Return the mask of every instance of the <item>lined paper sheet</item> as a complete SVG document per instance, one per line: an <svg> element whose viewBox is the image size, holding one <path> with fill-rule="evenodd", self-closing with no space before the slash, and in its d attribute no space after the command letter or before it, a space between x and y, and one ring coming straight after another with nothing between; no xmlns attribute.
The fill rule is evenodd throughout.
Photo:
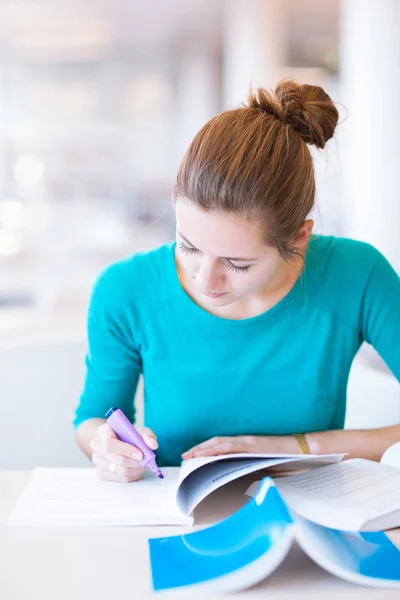
<svg viewBox="0 0 400 600"><path fill-rule="evenodd" d="M334 529L349 530L363 530L370 527L372 531L400 526L400 469L365 459L352 459L340 463L274 480L288 506L301 516L314 522ZM256 484L252 484L245 494L254 495L257 489Z"/></svg>
<svg viewBox="0 0 400 600"><path fill-rule="evenodd" d="M175 524L191 524L193 519L182 514L176 503L176 491L179 475L179 468L163 468L164 479L160 480L149 471L145 472L141 481L129 483L116 483L101 480L95 468L66 468L62 469L38 468L34 470L27 485L9 518L8 525L19 526L109 526Z"/></svg>
<svg viewBox="0 0 400 600"><path fill-rule="evenodd" d="M364 510L371 511L373 515L381 510L393 510L400 507L400 470L374 462L361 459L354 459L334 466L297 475L293 475L289 478L277 481L277 485L283 489L293 493L300 492L304 498L312 500L316 498L324 503L340 509Z"/></svg>

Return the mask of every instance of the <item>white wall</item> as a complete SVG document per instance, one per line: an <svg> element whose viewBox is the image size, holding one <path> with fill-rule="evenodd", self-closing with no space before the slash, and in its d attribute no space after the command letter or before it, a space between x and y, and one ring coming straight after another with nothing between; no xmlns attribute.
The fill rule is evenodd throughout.
<svg viewBox="0 0 400 600"><path fill-rule="evenodd" d="M0 404L2 415L0 442L0 469L27 469L36 466L88 466L88 460L76 446L72 424L74 410L79 396L84 370L84 345L79 343L66 343L44 346L32 345L0 348Z"/></svg>
<svg viewBox="0 0 400 600"><path fill-rule="evenodd" d="M356 358L351 371L347 390L348 398L346 415L345 428L350 429L378 428L391 425L400 424L400 385L394 376L390 373L371 367Z"/></svg>
<svg viewBox="0 0 400 600"><path fill-rule="evenodd" d="M400 238L398 232L400 220L400 204L399 199L400 173L398 155L398 142L400 135L400 114L396 109L400 104L400 71L399 67L400 45L400 2L396 0L341 0L340 77L340 102L348 109L348 116L339 129L338 137L341 147L342 181L341 201L344 209L344 227L346 236L369 242L378 248L386 257L400 274Z"/></svg>

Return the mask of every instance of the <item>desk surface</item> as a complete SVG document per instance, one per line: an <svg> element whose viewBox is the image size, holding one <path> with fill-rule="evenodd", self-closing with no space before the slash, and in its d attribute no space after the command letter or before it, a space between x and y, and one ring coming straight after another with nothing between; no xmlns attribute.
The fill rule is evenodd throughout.
<svg viewBox="0 0 400 600"><path fill-rule="evenodd" d="M152 592L147 547L147 537L182 532L184 528L172 527L80 528L7 528L3 526L29 477L29 471L2 471L0 475L0 598L6 600L27 600L34 597L43 600L108 600L121 597L143 600L159 597ZM294 543L284 563L267 579L250 589L224 598L266 598L268 593L268 600L310 600L314 599L337 600L338 596L352 600L387 599L399 600L399 590L382 590L353 585L327 573L316 565ZM243 478L215 492L195 510L195 523L202 526L210 521L210 514L214 520L228 515L245 503L246 498L241 495L248 485L248 479ZM400 529L388 533L393 542L400 547ZM192 598L189 592L182 598Z"/></svg>

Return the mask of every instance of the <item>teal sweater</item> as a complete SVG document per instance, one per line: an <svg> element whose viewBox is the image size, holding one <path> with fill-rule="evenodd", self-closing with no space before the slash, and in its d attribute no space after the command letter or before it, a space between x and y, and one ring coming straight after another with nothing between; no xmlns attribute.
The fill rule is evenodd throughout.
<svg viewBox="0 0 400 600"><path fill-rule="evenodd" d="M87 369L86 377L74 422L75 428L86 419L103 416L111 406L119 406L134 423L135 416L133 401L140 373L144 380L144 423L157 434L159 443L157 458L160 465L180 465L182 451L213 436L258 435L278 435L343 428L346 408L346 387L353 358L364 340L373 345L400 381L400 279L384 257L371 245L347 239L313 235L307 254L304 272L288 295L272 308L259 316L242 320L223 319L207 312L196 304L184 291L178 279L174 258L175 243L134 255L113 264L103 271L95 283L89 307Z"/></svg>

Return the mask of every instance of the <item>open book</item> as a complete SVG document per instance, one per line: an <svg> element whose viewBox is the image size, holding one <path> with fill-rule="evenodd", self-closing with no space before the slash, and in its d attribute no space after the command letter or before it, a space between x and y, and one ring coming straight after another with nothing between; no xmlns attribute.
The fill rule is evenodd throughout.
<svg viewBox="0 0 400 600"><path fill-rule="evenodd" d="M169 591L173 598L179 597L179 591L190 591L191 595L201 597L213 593L225 593L237 591L253 585L267 577L283 561L295 539L306 554L319 565L331 573L354 583L381 587L400 588L400 551L395 547L384 533L354 533L323 527L301 517L289 509L271 478L262 479L254 496L245 506L228 518L208 528L183 535L149 539L153 587L155 591Z"/></svg>
<svg viewBox="0 0 400 600"><path fill-rule="evenodd" d="M36 468L9 518L8 525L115 526L138 525L193 524L193 509L207 496L221 486L241 476L266 469L269 473L306 470L340 462L344 455L273 455L244 453L239 454L189 459L180 466L163 468L164 479L160 480L147 469L142 480L132 483L113 483L101 480L94 468Z"/></svg>

